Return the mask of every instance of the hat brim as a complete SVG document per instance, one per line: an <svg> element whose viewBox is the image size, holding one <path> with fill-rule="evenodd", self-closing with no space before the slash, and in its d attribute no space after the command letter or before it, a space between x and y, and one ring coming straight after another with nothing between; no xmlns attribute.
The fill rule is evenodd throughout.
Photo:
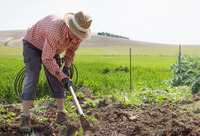
<svg viewBox="0 0 200 136"><path fill-rule="evenodd" d="M89 28L87 32L83 32L78 29L77 28L74 24L72 20L72 18L74 15L74 13L68 13L64 15L64 19L66 23L69 28L74 34L80 38L85 39L89 39L91 36L91 31Z"/></svg>

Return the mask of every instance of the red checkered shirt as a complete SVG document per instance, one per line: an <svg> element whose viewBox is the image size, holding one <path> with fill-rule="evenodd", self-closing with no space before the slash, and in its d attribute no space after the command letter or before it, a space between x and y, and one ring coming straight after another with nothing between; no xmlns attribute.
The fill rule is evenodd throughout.
<svg viewBox="0 0 200 136"><path fill-rule="evenodd" d="M68 76L64 74L62 70L62 67L59 67L54 58L55 54L60 54L65 51L65 57L64 55L65 61L65 66L70 67L71 64L74 60L75 53L83 39L79 40L73 39L71 41L69 40L68 31L69 29L63 19L58 17L54 15L50 15L39 21L34 25L32 27L28 29L24 39L25 40L29 42L39 49L42 50L42 61L45 66L51 74L57 77L59 81L61 81Z"/></svg>

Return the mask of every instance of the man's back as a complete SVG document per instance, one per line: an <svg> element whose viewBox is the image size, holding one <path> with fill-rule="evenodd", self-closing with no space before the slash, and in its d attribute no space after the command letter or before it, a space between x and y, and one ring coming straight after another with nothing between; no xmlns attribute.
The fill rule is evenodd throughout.
<svg viewBox="0 0 200 136"><path fill-rule="evenodd" d="M68 35L68 28L64 20L55 15L50 15L37 22L37 23L27 30L27 32L24 38L25 40L29 42L35 46L39 49L42 50L45 40L54 40L58 42L57 44L61 44L62 45L65 43L66 46L66 42Z"/></svg>

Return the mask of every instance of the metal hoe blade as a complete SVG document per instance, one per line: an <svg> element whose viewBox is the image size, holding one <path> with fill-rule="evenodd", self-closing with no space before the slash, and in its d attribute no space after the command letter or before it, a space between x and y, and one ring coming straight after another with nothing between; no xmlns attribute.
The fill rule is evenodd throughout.
<svg viewBox="0 0 200 136"><path fill-rule="evenodd" d="M83 130L85 131L89 130L90 126L89 122L87 121L85 116L81 115L80 114L80 119Z"/></svg>
<svg viewBox="0 0 200 136"><path fill-rule="evenodd" d="M77 98L73 90L72 85L71 87L70 85L69 90L72 96L76 107L80 116L80 119L83 130L86 131L90 128L90 125L85 116L81 108Z"/></svg>

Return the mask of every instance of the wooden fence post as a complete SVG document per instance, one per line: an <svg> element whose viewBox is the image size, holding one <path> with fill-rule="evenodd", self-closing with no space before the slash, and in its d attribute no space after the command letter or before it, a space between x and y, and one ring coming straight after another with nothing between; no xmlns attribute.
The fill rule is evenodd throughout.
<svg viewBox="0 0 200 136"><path fill-rule="evenodd" d="M181 73L181 69L180 71L181 65L181 44L179 44L179 53L178 60L180 73Z"/></svg>
<svg viewBox="0 0 200 136"><path fill-rule="evenodd" d="M132 83L131 72L131 47L130 49L130 92L131 94L131 90L132 88L131 89L132 84L131 83Z"/></svg>

